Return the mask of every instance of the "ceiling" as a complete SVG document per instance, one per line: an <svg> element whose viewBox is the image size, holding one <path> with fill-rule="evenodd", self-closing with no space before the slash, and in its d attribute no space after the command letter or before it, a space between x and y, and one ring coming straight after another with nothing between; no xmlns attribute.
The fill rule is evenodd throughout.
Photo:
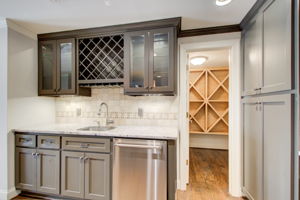
<svg viewBox="0 0 300 200"><path fill-rule="evenodd" d="M237 0L233 0L231 4L223 7L217 7L214 0L0 0L0 18L7 18L35 33L43 33L85 28L95 27L136 22L175 17L183 17L182 29L189 29L218 26L223 25L238 24L250 9L256 0L248 0L244 1Z"/></svg>
<svg viewBox="0 0 300 200"><path fill-rule="evenodd" d="M206 62L199 66L196 66L190 65L191 68L206 67L222 67L229 66L229 49L215 49L211 50L207 50L205 51L193 52L189 53L189 57L190 59L194 57L201 56L207 57L208 59Z"/></svg>

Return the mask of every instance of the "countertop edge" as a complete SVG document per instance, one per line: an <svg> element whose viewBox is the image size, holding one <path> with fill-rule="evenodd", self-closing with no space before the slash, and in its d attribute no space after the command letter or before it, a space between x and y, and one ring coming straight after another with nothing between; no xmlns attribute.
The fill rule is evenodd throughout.
<svg viewBox="0 0 300 200"><path fill-rule="evenodd" d="M87 137L102 137L121 138L129 138L148 139L167 140L177 140L178 138L178 133L177 131L177 136L159 136L155 135L155 136L146 135L130 134L125 134L109 133L109 131L98 132L94 131L69 131L57 130L53 131L49 130L39 130L21 129L12 129L13 134L20 133L24 134L43 135L53 135L66 136L66 137L70 136L74 137L78 136L82 137L86 136Z"/></svg>

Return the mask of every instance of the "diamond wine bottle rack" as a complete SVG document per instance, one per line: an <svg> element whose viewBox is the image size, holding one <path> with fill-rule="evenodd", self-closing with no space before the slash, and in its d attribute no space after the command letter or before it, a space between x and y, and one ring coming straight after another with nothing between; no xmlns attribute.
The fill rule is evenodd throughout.
<svg viewBox="0 0 300 200"><path fill-rule="evenodd" d="M190 71L190 81L189 114L190 123L189 125L190 133L197 134L207 134L228 135L228 93L229 82L228 67L204 67L206 68L192 69Z"/></svg>
<svg viewBox="0 0 300 200"><path fill-rule="evenodd" d="M90 84L115 83L122 83L124 76L124 39L123 35L114 35L110 36L105 36L89 38L79 39L78 42L78 48L79 54L78 58L79 72L79 79L78 81L80 85Z"/></svg>

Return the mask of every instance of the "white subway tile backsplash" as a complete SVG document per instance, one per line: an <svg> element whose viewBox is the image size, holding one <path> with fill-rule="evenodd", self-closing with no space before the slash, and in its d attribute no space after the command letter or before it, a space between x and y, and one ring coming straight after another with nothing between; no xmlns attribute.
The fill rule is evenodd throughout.
<svg viewBox="0 0 300 200"><path fill-rule="evenodd" d="M106 102L109 107L109 118L113 119L116 125L157 125L164 126L177 125L178 105L178 97L174 96L125 96L123 93L123 88L117 87L101 87L101 88L92 88L92 97L60 97L56 99L56 118L58 123L85 123L92 122L100 118L106 117L106 112L102 112L100 116L98 115L99 107L102 102ZM142 117L138 117L138 108L142 108L144 113ZM76 117L76 109L81 108L81 115Z"/></svg>

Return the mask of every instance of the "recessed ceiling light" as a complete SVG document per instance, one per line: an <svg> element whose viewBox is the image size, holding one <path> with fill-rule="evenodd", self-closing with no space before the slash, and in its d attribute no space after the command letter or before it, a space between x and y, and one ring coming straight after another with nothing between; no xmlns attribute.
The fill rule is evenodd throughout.
<svg viewBox="0 0 300 200"><path fill-rule="evenodd" d="M111 0L104 0L104 4L109 7L109 6L113 5L112 4Z"/></svg>
<svg viewBox="0 0 300 200"><path fill-rule="evenodd" d="M201 56L197 56L199 57L195 57L191 58L190 63L195 66L197 65L201 65L207 61L209 59L207 57Z"/></svg>
<svg viewBox="0 0 300 200"><path fill-rule="evenodd" d="M232 0L216 0L216 5L219 6L224 6L230 3Z"/></svg>

